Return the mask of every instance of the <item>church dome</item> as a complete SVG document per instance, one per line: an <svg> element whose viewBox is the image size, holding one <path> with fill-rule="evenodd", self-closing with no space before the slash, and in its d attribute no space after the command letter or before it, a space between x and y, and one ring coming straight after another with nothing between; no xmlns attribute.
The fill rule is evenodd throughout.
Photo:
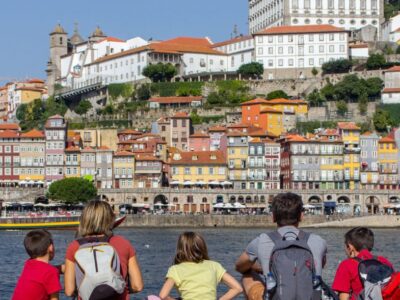
<svg viewBox="0 0 400 300"><path fill-rule="evenodd" d="M99 26L97 26L95 30L92 34L91 37L105 37L105 35L103 31L101 30Z"/></svg>
<svg viewBox="0 0 400 300"><path fill-rule="evenodd" d="M78 29L78 25L79 24L75 23L74 34L70 37L70 41L72 45L76 45L84 42L84 40L79 33Z"/></svg>
<svg viewBox="0 0 400 300"><path fill-rule="evenodd" d="M52 33L66 34L64 33L66 33L63 27L59 24L57 24Z"/></svg>

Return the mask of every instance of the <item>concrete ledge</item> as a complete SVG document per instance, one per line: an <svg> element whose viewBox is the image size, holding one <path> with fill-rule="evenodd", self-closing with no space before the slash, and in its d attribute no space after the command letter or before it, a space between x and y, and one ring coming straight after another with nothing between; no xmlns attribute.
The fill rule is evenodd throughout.
<svg viewBox="0 0 400 300"><path fill-rule="evenodd" d="M336 221L324 222L306 225L305 227L312 228L351 228L355 227L364 226L372 228L393 228L400 227L400 216L379 215L375 216L356 217L340 221Z"/></svg>

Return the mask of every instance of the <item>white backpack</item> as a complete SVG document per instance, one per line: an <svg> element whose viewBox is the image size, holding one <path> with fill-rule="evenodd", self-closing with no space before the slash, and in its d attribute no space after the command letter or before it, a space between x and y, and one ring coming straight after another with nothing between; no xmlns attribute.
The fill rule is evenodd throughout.
<svg viewBox="0 0 400 300"><path fill-rule="evenodd" d="M75 270L76 284L79 296L84 300L97 300L114 299L123 294L126 286L126 283L121 273L120 259L115 249L109 243L111 237L106 237L87 238L79 239L78 242L80 246L75 255Z"/></svg>

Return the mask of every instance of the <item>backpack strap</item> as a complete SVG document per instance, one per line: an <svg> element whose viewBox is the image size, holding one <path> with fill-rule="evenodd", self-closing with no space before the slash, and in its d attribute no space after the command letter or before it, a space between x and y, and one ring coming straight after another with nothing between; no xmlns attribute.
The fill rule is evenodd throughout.
<svg viewBox="0 0 400 300"><path fill-rule="evenodd" d="M99 243L103 242L105 243L109 243L113 235L107 236L108 235L103 235L105 236L93 237L94 236L84 237L77 240L77 241L79 244L81 246L85 244L92 243Z"/></svg>

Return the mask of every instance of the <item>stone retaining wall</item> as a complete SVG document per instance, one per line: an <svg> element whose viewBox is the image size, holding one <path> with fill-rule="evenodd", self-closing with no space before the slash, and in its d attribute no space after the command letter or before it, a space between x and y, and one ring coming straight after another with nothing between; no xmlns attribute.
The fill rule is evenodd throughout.
<svg viewBox="0 0 400 300"><path fill-rule="evenodd" d="M272 217L268 215L129 215L121 227L200 227L235 227L240 228L267 227L273 227L277 226L272 221ZM308 225L323 222L326 218L323 216L307 216L301 225Z"/></svg>

